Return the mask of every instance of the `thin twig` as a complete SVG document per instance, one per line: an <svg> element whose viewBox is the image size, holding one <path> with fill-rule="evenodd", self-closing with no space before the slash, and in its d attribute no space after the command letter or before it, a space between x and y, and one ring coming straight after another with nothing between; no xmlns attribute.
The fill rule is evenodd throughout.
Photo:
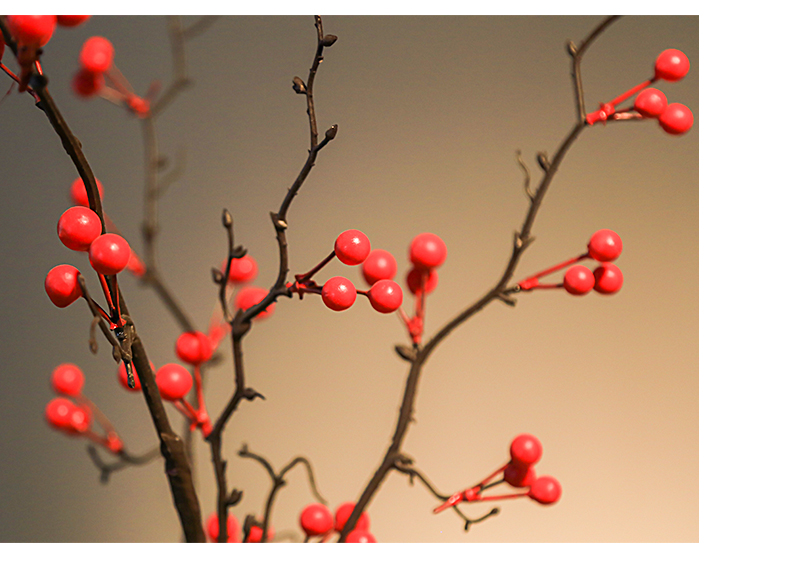
<svg viewBox="0 0 790 565"><path fill-rule="evenodd" d="M105 463L102 459L94 445L89 445L87 449L90 457L92 461L100 471L100 482L105 485L109 480L111 474L130 466L143 466L161 455L160 448L156 446L138 457L125 451L119 452L117 460L111 463Z"/></svg>

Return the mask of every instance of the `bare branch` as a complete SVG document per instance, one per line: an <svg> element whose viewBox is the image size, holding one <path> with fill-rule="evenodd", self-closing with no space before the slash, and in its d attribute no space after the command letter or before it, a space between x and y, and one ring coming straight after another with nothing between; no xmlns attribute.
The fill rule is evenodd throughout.
<svg viewBox="0 0 790 565"><path fill-rule="evenodd" d="M142 466L152 461L162 454L159 447L154 447L143 454L138 456L132 455L124 451L118 454L118 459L111 463L105 463L98 453L98 451L94 445L90 445L86 448L92 461L100 471L100 483L107 484L112 473L119 471L130 466Z"/></svg>

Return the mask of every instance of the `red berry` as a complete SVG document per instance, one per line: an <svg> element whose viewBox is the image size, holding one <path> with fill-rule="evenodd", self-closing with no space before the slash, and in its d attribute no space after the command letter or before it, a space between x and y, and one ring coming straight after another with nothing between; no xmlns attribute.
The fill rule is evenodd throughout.
<svg viewBox="0 0 790 565"><path fill-rule="evenodd" d="M621 289L623 282L623 276L621 271L616 265L605 262L595 269L594 274L595 283L594 287L596 291L602 294L613 294L617 292Z"/></svg>
<svg viewBox="0 0 790 565"><path fill-rule="evenodd" d="M622 251L622 243L621 239L617 233L611 230L606 229L602 229L595 232L588 243L588 252L591 258L601 262L608 261L612 261L618 258Z"/></svg>
<svg viewBox="0 0 790 565"><path fill-rule="evenodd" d="M209 339L203 332L185 332L180 335L176 343L176 353L179 358L186 363L193 365L200 365L210 359L213 354L213 349Z"/></svg>
<svg viewBox="0 0 790 565"><path fill-rule="evenodd" d="M63 431L68 430L71 425L71 416L76 407L70 400L63 398L55 398L49 402L45 410L45 417L50 426L56 429Z"/></svg>
<svg viewBox="0 0 790 565"><path fill-rule="evenodd" d="M671 82L677 81L685 77L689 70L690 66L689 60L683 52L676 49L667 49L658 56L655 63L655 77Z"/></svg>
<svg viewBox="0 0 790 565"><path fill-rule="evenodd" d="M258 304L268 295L268 290L256 287L248 287L241 290L236 294L235 305L237 310L246 310ZM256 316L255 319L263 319L269 317L275 311L275 305L273 302L263 311Z"/></svg>
<svg viewBox="0 0 790 565"><path fill-rule="evenodd" d="M219 520L216 513L212 513L208 518L206 522L206 526L207 534L211 541L216 542L219 536ZM229 539L238 537L240 530L238 521L234 515L230 513L227 514L226 528L228 536L228 541L232 541Z"/></svg>
<svg viewBox="0 0 790 565"><path fill-rule="evenodd" d="M78 366L70 363L64 363L55 368L51 377L51 383L55 391L60 394L66 396L74 396L79 395L84 384L84 374Z"/></svg>
<svg viewBox="0 0 790 565"><path fill-rule="evenodd" d="M346 541L348 543L377 543L375 538L370 532L360 529L358 529L353 531L347 536Z"/></svg>
<svg viewBox="0 0 790 565"><path fill-rule="evenodd" d="M89 15L58 15L56 17L58 25L65 27L75 27L80 25L86 21L92 16Z"/></svg>
<svg viewBox="0 0 790 565"><path fill-rule="evenodd" d="M71 184L70 193L71 199L74 204L88 207L89 205L86 188L82 179L78 178ZM100 197L103 201L104 191L102 183L97 178L96 180L97 186Z"/></svg>
<svg viewBox="0 0 790 565"><path fill-rule="evenodd" d="M393 281L389 280L380 280L373 285L368 292L368 297L373 308L378 312L387 314L395 311L401 306L403 299L403 294L399 285Z"/></svg>
<svg viewBox="0 0 790 565"><path fill-rule="evenodd" d="M538 462L542 455L542 445L536 437L530 434L521 434L512 440L510 447L510 454L512 462L520 467L525 468Z"/></svg>
<svg viewBox="0 0 790 565"><path fill-rule="evenodd" d="M425 287L426 295L432 292L436 287L438 283L438 274L436 270L425 271L415 268L407 274L407 284L409 289L412 294L416 295L419 293L421 286L421 280L424 273L428 275Z"/></svg>
<svg viewBox="0 0 790 565"><path fill-rule="evenodd" d="M356 506L353 502L348 502L343 504L342 504L336 509L334 527L335 531L340 532L343 530L348 519ZM370 523L368 512L363 512L359 518L355 527L355 530L368 530Z"/></svg>
<svg viewBox="0 0 790 565"><path fill-rule="evenodd" d="M573 295L585 295L593 288L595 281L592 272L586 267L580 265L576 265L567 270L564 277L563 285L567 292Z"/></svg>
<svg viewBox="0 0 790 565"><path fill-rule="evenodd" d="M247 541L250 543L257 543L261 541L263 531L261 527L253 525L251 526ZM275 534L275 530L273 528L269 528L267 537L267 541L273 540Z"/></svg>
<svg viewBox="0 0 790 565"><path fill-rule="evenodd" d="M82 295L82 292L77 279L80 272L73 266L64 264L57 266L50 270L45 279L45 290L50 299L57 307L64 308L70 305Z"/></svg>
<svg viewBox="0 0 790 565"><path fill-rule="evenodd" d="M74 410L71 413L70 417L69 432L77 434L81 434L85 432L90 428L92 421L92 415L89 409L85 406L75 406Z"/></svg>
<svg viewBox="0 0 790 565"><path fill-rule="evenodd" d="M679 135L685 133L693 126L694 120L693 114L688 107L679 103L673 103L668 105L664 112L659 117L659 123L666 132L675 135Z"/></svg>
<svg viewBox="0 0 790 565"><path fill-rule="evenodd" d="M101 235L102 228L100 219L96 213L88 207L82 206L75 206L66 210L61 216L58 222L57 227L58 236L63 244L68 248L77 251L87 251L95 239Z"/></svg>
<svg viewBox="0 0 790 565"><path fill-rule="evenodd" d="M54 32L57 21L55 15L10 15L6 17L11 33L20 44L32 47L42 47L48 42Z"/></svg>
<svg viewBox="0 0 790 565"><path fill-rule="evenodd" d="M89 259L92 266L98 273L105 275L115 275L124 269L128 263L130 256L130 247L124 238L119 235L111 233L106 233L96 238L90 246L89 251Z"/></svg>
<svg viewBox="0 0 790 565"><path fill-rule="evenodd" d="M161 367L156 374L156 383L161 395L163 399L170 401L180 400L188 393L192 386L193 382L192 375L183 366L173 363L169 363Z"/></svg>
<svg viewBox="0 0 790 565"><path fill-rule="evenodd" d="M648 117L655 118L661 115L667 106L667 98L663 92L655 88L647 88L639 93L635 101L634 107L641 115Z"/></svg>
<svg viewBox="0 0 790 565"><path fill-rule="evenodd" d="M91 72L85 69L80 69L75 74L72 80L71 86L74 93L83 98L89 98L97 94L104 86L104 75ZM87 198L85 198L85 204L87 207Z"/></svg>
<svg viewBox="0 0 790 565"><path fill-rule="evenodd" d="M132 369L135 387L134 389L128 388L128 378L125 364L122 362L118 365L117 376L119 382L124 389L130 392L140 392L141 390L140 380L136 368L132 364ZM154 364L149 362L152 372L155 372Z"/></svg>
<svg viewBox="0 0 790 565"><path fill-rule="evenodd" d="M229 273L229 281L238 284L251 282L257 276L258 270L257 264L253 258L246 254L244 257L232 260Z"/></svg>
<svg viewBox="0 0 790 565"><path fill-rule="evenodd" d="M94 36L85 41L79 56L79 61L82 68L93 73L105 73L112 65L114 54L114 48L111 42L104 37Z"/></svg>
<svg viewBox="0 0 790 565"><path fill-rule="evenodd" d="M431 233L424 233L415 237L411 243L409 251L410 260L414 266L420 269L432 269L441 266L446 259L447 249L443 240L436 235Z"/></svg>
<svg viewBox="0 0 790 565"><path fill-rule="evenodd" d="M309 536L321 536L332 530L334 523L333 517L331 511L325 506L318 503L314 503L304 508L301 513L300 520L301 529Z"/></svg>
<svg viewBox="0 0 790 565"><path fill-rule="evenodd" d="M397 272L397 264L395 259L392 254L384 250L377 249L370 252L362 265L362 274L368 284L371 285L380 280L386 279L393 280Z"/></svg>
<svg viewBox="0 0 790 565"><path fill-rule="evenodd" d="M561 487L559 482L554 477L545 475L536 478L530 488L529 496L541 504L551 504L557 501L561 495Z"/></svg>
<svg viewBox="0 0 790 565"><path fill-rule="evenodd" d="M535 478L534 466L531 466L524 468L510 462L506 467L504 471L504 480L513 487L521 488L529 486L534 482Z"/></svg>
<svg viewBox="0 0 790 565"><path fill-rule="evenodd" d="M331 278L323 285L322 292L322 297L323 301L327 307L335 311L341 311L349 308L354 304L356 297L356 290L352 283L344 277L337 276Z"/></svg>
<svg viewBox="0 0 790 565"><path fill-rule="evenodd" d="M335 242L334 249L336 255L341 262L347 265L357 265L363 263L370 253L371 248L370 243L366 235L362 231L352 229L343 232L337 238Z"/></svg>

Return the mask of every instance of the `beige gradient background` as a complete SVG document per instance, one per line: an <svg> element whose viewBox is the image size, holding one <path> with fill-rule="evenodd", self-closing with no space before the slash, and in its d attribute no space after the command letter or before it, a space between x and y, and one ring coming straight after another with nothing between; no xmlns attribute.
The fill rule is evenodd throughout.
<svg viewBox="0 0 790 565"><path fill-rule="evenodd" d="M595 229L614 228L623 238L624 289L614 297L573 297L559 290L522 295L515 310L495 303L460 328L436 351L423 373L413 426L403 448L440 489L448 493L474 483L506 460L509 442L518 433L534 433L545 445L538 472L560 478L564 497L552 508L521 500L503 502L498 516L465 532L454 513L431 514L437 500L402 476L391 474L369 508L373 532L382 542L697 542L699 529L698 352L698 17L631 17L615 23L587 53L583 73L589 110L650 76L654 59L664 48L677 47L689 56L692 70L683 82L660 85L670 99L691 107L697 123L685 137L668 136L654 123L625 123L586 130L564 162L533 227L537 238L516 271L520 278L581 252ZM527 206L514 152L518 147L531 165L537 150L553 152L575 119L565 40L582 40L599 17L327 17L324 31L339 36L318 73L316 99L320 131L338 122L340 135L324 150L289 214L289 247L294 271L305 271L328 253L337 234L349 227L364 230L375 248L389 249L399 262L399 283L407 271L407 246L416 234L427 231L441 235L450 251L427 307L427 334L485 292L500 275ZM112 419L131 451L142 452L156 443L142 397L120 391L109 349L103 342L96 358L87 351L89 317L83 304L56 310L42 290L48 269L66 261L88 271L88 260L62 247L54 231L76 173L45 118L28 97L12 93L0 103L3 236L0 363L0 541L173 542L181 535L160 461L117 474L103 487L82 443L53 432L42 423L50 372L59 362L76 362L88 376L85 391ZM224 17L186 49L194 85L159 121L161 150L171 156L182 146L188 157L186 174L161 201L160 255L163 275L199 326L205 327L217 300L209 269L223 260L226 244L219 213L226 206L235 217L237 238L260 263L259 285L268 287L276 276L277 252L268 213L277 206L302 164L309 139L303 100L289 88L294 74L306 78L315 42L311 17ZM259 465L234 455L244 441L279 468L297 454L313 461L320 490L333 506L357 498L387 448L408 369L392 348L407 339L398 318L375 313L362 299L345 313L333 313L311 295L304 300L280 300L274 317L256 326L244 343L249 380L268 400L242 404L224 436L230 486L245 491L236 515L260 511L270 484ZM115 43L118 65L141 94L153 79L169 80L170 59L163 17L96 17L81 29L57 31L43 57L53 93L107 191L104 205L134 247L139 247L142 215L142 150L139 125L122 110L100 100L77 101L68 90L80 45L88 35L106 35ZM177 329L154 294L125 274L120 283L154 364L173 362ZM312 501L303 471L296 470L279 496L272 523L278 531L296 529L299 509ZM210 414L216 417L233 389L228 362L210 373L207 394ZM197 442L198 492L207 515L216 501L208 448ZM344 275L361 284L358 270L333 262L320 276ZM488 505L469 505L469 515L486 512Z"/></svg>

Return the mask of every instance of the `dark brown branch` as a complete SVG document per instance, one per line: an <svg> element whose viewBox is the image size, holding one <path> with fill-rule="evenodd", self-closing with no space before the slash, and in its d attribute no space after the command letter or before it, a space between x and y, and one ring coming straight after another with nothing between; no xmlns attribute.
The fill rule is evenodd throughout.
<svg viewBox="0 0 790 565"><path fill-rule="evenodd" d="M263 457L249 451L245 443L238 453L239 456L253 459L257 461L267 470L273 483L265 504L263 516L263 520L261 526L264 533L260 541L264 543L268 541L267 536L274 502L277 492L287 484L284 478L286 474L298 464L301 463L305 466L308 476L308 480L313 494L318 501L326 506L328 503L318 491L312 467L307 459L300 456L296 457L290 462L282 468L280 472L276 474L270 463ZM248 534L245 528L245 536Z"/></svg>
<svg viewBox="0 0 790 565"><path fill-rule="evenodd" d="M411 365L404 392L396 428L389 447L381 463L368 483L348 520L338 541L345 542L347 535L352 531L361 515L388 474L401 459L400 449L409 427L413 420L414 407L419 379L424 365L432 352L454 329L492 302L503 296L509 281L512 277L521 256L531 241L531 229L543 199L564 157L571 146L585 128L585 116L583 112L552 158L545 161L547 167L541 182L530 201L526 217L519 232L515 235L511 256L502 275L488 292L444 325L422 348L417 350ZM577 78L577 86L575 96L578 107L584 109L583 92L581 85L581 60L588 47L615 19L611 17L605 20L591 32L578 48L568 46L572 59L572 72Z"/></svg>
<svg viewBox="0 0 790 565"><path fill-rule="evenodd" d="M130 466L141 466L146 464L158 457L161 453L159 447L155 447L141 455L136 456L123 451L118 454L116 461L109 463L105 463L102 459L94 445L89 445L87 449L91 460L100 471L100 482L104 484L108 483L111 474Z"/></svg>
<svg viewBox="0 0 790 565"><path fill-rule="evenodd" d="M581 61L584 54L595 39L608 27L622 16L609 16L598 25L578 47L572 42L568 42L568 51L572 58L572 75L576 92L576 104L579 121L584 122L586 119L586 113L581 73Z"/></svg>

